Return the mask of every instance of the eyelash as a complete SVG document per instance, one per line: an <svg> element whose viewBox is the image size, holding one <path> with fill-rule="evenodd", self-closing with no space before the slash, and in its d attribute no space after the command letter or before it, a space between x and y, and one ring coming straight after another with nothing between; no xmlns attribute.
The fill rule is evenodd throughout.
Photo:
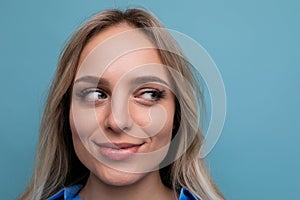
<svg viewBox="0 0 300 200"><path fill-rule="evenodd" d="M151 94L151 98L153 98L153 100L145 100L148 101L153 101L157 102L165 97L166 93L164 90L150 89L146 89L139 94L138 95L136 98L140 98L138 97L148 93L149 94ZM154 98L153 96L154 94Z"/></svg>
<svg viewBox="0 0 300 200"><path fill-rule="evenodd" d="M135 94L134 97L134 99L141 104L150 105L162 99L166 96L166 92L165 90L161 90L149 88L150 89L144 88L146 89L140 89L136 96ZM75 94L81 99L81 101L98 104L109 96L106 92L98 88L87 88L82 90ZM94 97L98 98L96 100L94 99L90 100L88 99L88 95L90 95L94 93L98 93L97 96L93 96L92 98ZM150 98L152 99L143 98L142 96L146 94L150 94L151 95ZM101 96L98 100L99 95L98 97L99 93Z"/></svg>
<svg viewBox="0 0 300 200"><path fill-rule="evenodd" d="M101 99L104 99L108 97L107 93L104 91L98 88L87 88L85 89L84 89L77 93L77 96L81 98L81 100L89 102L94 102L97 100L89 100L87 99L90 94L94 93L98 92L96 93L101 94L102 98L97 101L101 101ZM103 96L104 94L104 98Z"/></svg>

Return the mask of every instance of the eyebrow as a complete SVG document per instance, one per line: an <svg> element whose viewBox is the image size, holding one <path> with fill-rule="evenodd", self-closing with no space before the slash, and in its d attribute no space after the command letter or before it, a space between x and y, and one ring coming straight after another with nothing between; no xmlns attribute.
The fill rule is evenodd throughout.
<svg viewBox="0 0 300 200"><path fill-rule="evenodd" d="M169 84L167 82L160 78L155 76L141 76L143 77L138 77L132 80L131 83L131 84L135 85L139 85L144 84L150 82L158 82L163 84L167 86L169 86Z"/></svg>
<svg viewBox="0 0 300 200"><path fill-rule="evenodd" d="M90 83L100 85L108 86L109 84L109 83L106 79L100 78L93 76L84 76L80 78L78 78L75 82L75 83L82 82Z"/></svg>
<svg viewBox="0 0 300 200"><path fill-rule="evenodd" d="M150 82L157 82L163 84L167 86L169 86L169 84L167 82L160 78L155 76L143 76L141 77L137 77L130 81L130 84L135 85L141 85ZM109 86L109 81L105 80L107 79L100 78L93 76L84 76L80 78L79 77L76 81L75 79L75 84L79 82L84 82L98 85Z"/></svg>

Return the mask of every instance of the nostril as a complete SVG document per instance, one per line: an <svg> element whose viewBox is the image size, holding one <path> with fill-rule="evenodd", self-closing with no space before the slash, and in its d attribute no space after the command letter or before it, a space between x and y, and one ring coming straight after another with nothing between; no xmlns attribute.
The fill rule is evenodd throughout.
<svg viewBox="0 0 300 200"><path fill-rule="evenodd" d="M114 118L112 114L106 119L105 125L107 130L114 132L120 132L129 131L131 128L132 124L131 119L127 118L129 117L120 118L120 116L116 119Z"/></svg>

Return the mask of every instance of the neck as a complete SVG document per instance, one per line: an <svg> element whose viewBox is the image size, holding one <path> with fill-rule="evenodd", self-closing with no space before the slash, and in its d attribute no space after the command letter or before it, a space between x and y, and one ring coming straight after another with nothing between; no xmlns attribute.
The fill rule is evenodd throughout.
<svg viewBox="0 0 300 200"><path fill-rule="evenodd" d="M79 196L84 200L100 199L103 200L128 200L143 199L152 200L163 199L170 200L175 199L174 194L171 189L167 188L162 182L158 171L154 171L144 175L141 179L136 182L131 184L118 186L105 183L100 180L91 172L86 184L82 190L80 191Z"/></svg>

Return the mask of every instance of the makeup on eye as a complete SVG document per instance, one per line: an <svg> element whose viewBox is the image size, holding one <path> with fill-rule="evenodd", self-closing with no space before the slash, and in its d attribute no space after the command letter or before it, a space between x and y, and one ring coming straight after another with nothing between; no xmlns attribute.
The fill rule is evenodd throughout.
<svg viewBox="0 0 300 200"><path fill-rule="evenodd" d="M86 88L82 90L81 89L78 93L77 91L76 94L82 101L91 102L99 102L104 100L108 98L108 94L104 91L102 89L96 88Z"/></svg>
<svg viewBox="0 0 300 200"><path fill-rule="evenodd" d="M138 95L134 95L134 97L136 100L140 100L138 99L149 101L156 102L165 97L166 93L166 91L164 90L155 89L151 88L145 88L147 89L142 89L136 94Z"/></svg>
<svg viewBox="0 0 300 200"><path fill-rule="evenodd" d="M142 105L149 106L153 105L158 102L166 96L167 92L166 92L169 87L168 81L156 76L148 75L150 76L143 76L135 77L121 84L116 88L122 87L121 91L128 91L129 96L127 97ZM79 78L75 81L74 88L75 94L79 99L79 101L85 104L101 105L102 103L107 102L111 98L115 88L108 78L103 78L105 77L98 78L94 76L86 75ZM118 98L118 95L114 95L113 99L114 98ZM130 99L124 100L126 101Z"/></svg>
<svg viewBox="0 0 300 200"><path fill-rule="evenodd" d="M134 100L141 104L150 105L157 102L162 99L166 96L166 92L165 89L160 89L151 87L147 87L147 88L143 87L138 89L134 91L132 95ZM86 88L82 89L77 89L80 91L75 92L76 96L80 98L80 101L88 103L99 104L103 102L109 98L110 97L110 93L105 91L105 90L98 88Z"/></svg>

